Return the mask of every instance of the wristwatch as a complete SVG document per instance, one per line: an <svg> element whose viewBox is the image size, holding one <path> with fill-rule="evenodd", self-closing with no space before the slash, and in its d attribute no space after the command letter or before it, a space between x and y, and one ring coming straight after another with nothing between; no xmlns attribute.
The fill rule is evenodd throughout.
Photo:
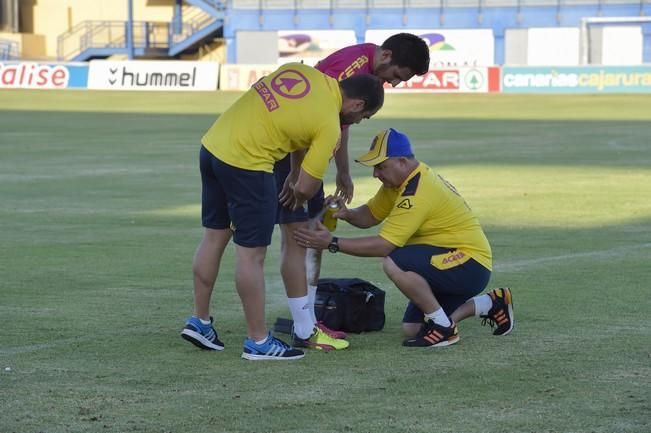
<svg viewBox="0 0 651 433"><path fill-rule="evenodd" d="M328 247L329 252L333 253L337 253L339 251L338 238L339 237L333 236L332 239L329 244Z"/></svg>

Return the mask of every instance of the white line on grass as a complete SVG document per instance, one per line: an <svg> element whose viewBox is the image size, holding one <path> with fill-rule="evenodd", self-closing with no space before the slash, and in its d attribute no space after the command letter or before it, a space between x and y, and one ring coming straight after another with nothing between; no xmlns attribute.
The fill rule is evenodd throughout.
<svg viewBox="0 0 651 433"><path fill-rule="evenodd" d="M591 251L544 257L532 259L513 261L504 263L496 264L494 270L503 272L516 271L521 271L529 268L533 268L546 265L550 263L561 261L567 261L572 259L597 257L602 258L608 258L628 252L632 250L651 248L651 243L642 243L644 244L631 245L602 250ZM67 339L55 340L48 343L9 348L0 349L0 356L14 355L49 349L65 344L76 343L81 343L92 338L69 338ZM267 286L275 286L273 282L267 282ZM277 297L284 299L284 294ZM279 280L276 285L282 286Z"/></svg>
<svg viewBox="0 0 651 433"><path fill-rule="evenodd" d="M581 258L610 258L634 250L645 249L651 247L651 243L645 243L643 244L631 245L602 250L589 251L585 252L558 255L533 259L519 260L495 264L494 271L520 271L529 268L533 268L546 265L551 263Z"/></svg>
<svg viewBox="0 0 651 433"><path fill-rule="evenodd" d="M58 174L51 172L47 174L40 173L38 174L0 174L0 180L4 183L13 183L55 180L91 177L95 177L119 175L135 175L150 174L158 171L148 168L139 168L118 167L114 168L99 168L89 169L85 168L76 170L69 169Z"/></svg>
<svg viewBox="0 0 651 433"><path fill-rule="evenodd" d="M48 343L30 345L10 348L0 349L0 356L13 355L38 351L52 348L66 344L83 342L85 340L91 341L91 338L84 339L80 338L69 339L65 339L55 340Z"/></svg>

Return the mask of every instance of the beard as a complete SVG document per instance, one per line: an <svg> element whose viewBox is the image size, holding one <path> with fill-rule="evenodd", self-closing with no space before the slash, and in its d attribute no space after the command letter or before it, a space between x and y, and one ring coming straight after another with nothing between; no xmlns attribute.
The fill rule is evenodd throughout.
<svg viewBox="0 0 651 433"><path fill-rule="evenodd" d="M380 76L385 72L392 66L391 63L382 63L380 64L379 64L374 72L374 75L379 76Z"/></svg>
<svg viewBox="0 0 651 433"><path fill-rule="evenodd" d="M354 123L354 120L353 115L349 114L340 113L339 116L341 125L350 125Z"/></svg>

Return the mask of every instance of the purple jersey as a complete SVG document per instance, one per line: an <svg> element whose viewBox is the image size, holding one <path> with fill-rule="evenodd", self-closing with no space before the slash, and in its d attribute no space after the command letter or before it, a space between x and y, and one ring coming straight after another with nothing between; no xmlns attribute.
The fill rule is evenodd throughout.
<svg viewBox="0 0 651 433"><path fill-rule="evenodd" d="M316 69L331 77L340 81L356 74L363 73L373 74L373 65L375 52L377 45L370 43L365 43L352 46L346 47L335 52L319 62L316 66Z"/></svg>

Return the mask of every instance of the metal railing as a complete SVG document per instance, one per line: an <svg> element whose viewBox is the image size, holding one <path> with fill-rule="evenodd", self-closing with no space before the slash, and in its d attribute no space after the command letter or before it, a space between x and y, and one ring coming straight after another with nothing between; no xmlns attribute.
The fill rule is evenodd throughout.
<svg viewBox="0 0 651 433"><path fill-rule="evenodd" d="M69 31L59 37L57 54L60 60L65 60L73 58L85 51L94 48L127 48L128 22L120 21L85 21L76 25ZM133 21L133 44L135 49L161 48L162 49L169 49L170 22Z"/></svg>
<svg viewBox="0 0 651 433"><path fill-rule="evenodd" d="M220 11L225 11L227 7L226 4L226 0L201 0L205 3L209 4L214 9Z"/></svg>
<svg viewBox="0 0 651 433"><path fill-rule="evenodd" d="M0 39L0 59L5 61L10 60L16 60L20 58L20 44L16 41L4 39Z"/></svg>
<svg viewBox="0 0 651 433"><path fill-rule="evenodd" d="M178 43L188 38L195 33L217 20L218 19L201 10L193 8L197 10L191 10L187 15L183 14L183 21L180 27L170 32L170 45Z"/></svg>

